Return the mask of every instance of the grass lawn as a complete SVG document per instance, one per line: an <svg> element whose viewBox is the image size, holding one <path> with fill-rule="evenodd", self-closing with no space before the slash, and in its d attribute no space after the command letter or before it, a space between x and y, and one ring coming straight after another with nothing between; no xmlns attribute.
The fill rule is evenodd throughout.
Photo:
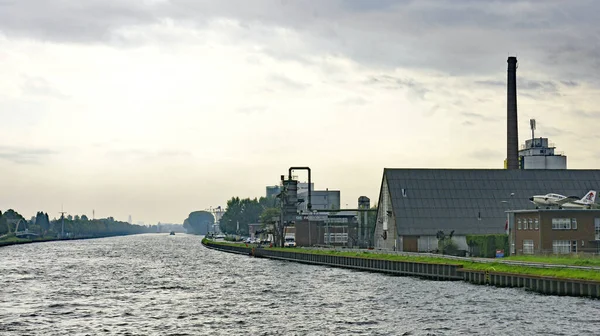
<svg viewBox="0 0 600 336"><path fill-rule="evenodd" d="M600 256L590 256L570 255L535 256L511 256L504 259L509 260L531 262L537 262L551 264L569 265L580 266L587 266L600 267Z"/></svg>
<svg viewBox="0 0 600 336"><path fill-rule="evenodd" d="M600 281L600 271L594 270L585 270L558 268L538 268L522 266L509 265L498 263L480 263L469 261L454 260L442 258L430 257L419 257L388 254L380 254L365 252L349 252L329 250L313 250L298 248L269 248L271 249L292 252L344 256L386 260L390 260L414 262L460 265L467 270L472 270L529 275L542 276L561 278ZM538 257L541 258L549 258L538 260L542 262L560 264L554 261L561 257ZM246 246L242 243L236 243L214 242L213 243L224 245L239 246ZM580 265L592 266L596 264L582 264ZM570 260L567 258L561 258L564 260ZM576 261L576 257L571 260ZM526 260L530 262L536 260ZM518 260L514 259L505 258L511 260ZM254 247L249 244L248 247ZM580 260L589 260L583 258Z"/></svg>

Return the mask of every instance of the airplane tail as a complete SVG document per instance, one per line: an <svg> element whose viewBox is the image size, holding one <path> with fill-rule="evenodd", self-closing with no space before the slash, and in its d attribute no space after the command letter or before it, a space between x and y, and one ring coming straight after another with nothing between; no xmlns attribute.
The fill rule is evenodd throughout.
<svg viewBox="0 0 600 336"><path fill-rule="evenodd" d="M596 192L595 190L591 190L580 200L585 204L594 204L595 202L596 196Z"/></svg>

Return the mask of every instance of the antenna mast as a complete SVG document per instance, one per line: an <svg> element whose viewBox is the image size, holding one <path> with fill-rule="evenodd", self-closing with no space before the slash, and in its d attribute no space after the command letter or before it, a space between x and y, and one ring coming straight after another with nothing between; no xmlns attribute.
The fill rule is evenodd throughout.
<svg viewBox="0 0 600 336"><path fill-rule="evenodd" d="M63 207L61 204L61 212L59 212L61 215L61 223L62 221L61 230L61 238L65 237L64 236L64 214L67 213L63 211Z"/></svg>
<svg viewBox="0 0 600 336"><path fill-rule="evenodd" d="M536 120L534 119L530 119L530 126L532 134L532 145L533 147L533 142L535 138L534 133L536 129Z"/></svg>

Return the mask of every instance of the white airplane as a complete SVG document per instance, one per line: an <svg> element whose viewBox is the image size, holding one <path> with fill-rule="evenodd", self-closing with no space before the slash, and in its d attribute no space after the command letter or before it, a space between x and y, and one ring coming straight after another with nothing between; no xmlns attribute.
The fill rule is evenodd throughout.
<svg viewBox="0 0 600 336"><path fill-rule="evenodd" d="M537 206L535 208L544 207L548 208L554 206L558 206L558 208L586 208L588 209L600 207L596 204L595 205L596 191L591 189L584 197L580 199L576 196L571 196L567 197L559 194L551 193L544 195L536 195L528 199Z"/></svg>

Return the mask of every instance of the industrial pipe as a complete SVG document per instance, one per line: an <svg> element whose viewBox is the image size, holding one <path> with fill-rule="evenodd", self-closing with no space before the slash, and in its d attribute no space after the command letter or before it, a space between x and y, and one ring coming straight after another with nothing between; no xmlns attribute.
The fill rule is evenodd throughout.
<svg viewBox="0 0 600 336"><path fill-rule="evenodd" d="M292 171L295 170L307 170L308 172L308 201L307 208L309 212L310 212L312 208L311 197L311 188L312 190L311 183L311 169L308 167L290 167L289 170L288 179L291 180L292 178Z"/></svg>

